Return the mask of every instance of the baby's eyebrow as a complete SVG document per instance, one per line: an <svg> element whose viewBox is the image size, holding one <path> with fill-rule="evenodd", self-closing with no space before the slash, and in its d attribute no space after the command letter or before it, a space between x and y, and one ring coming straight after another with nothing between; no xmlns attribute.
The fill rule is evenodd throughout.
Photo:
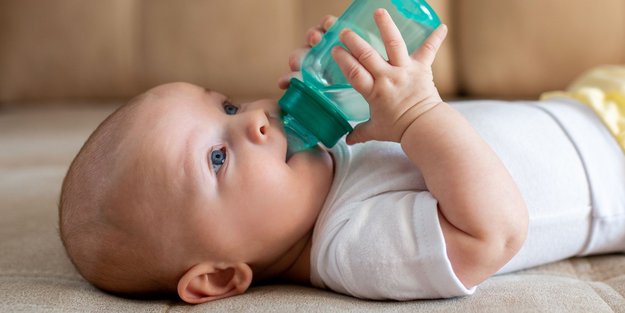
<svg viewBox="0 0 625 313"><path fill-rule="evenodd" d="M230 96L218 92L206 87L203 87L204 90L206 94L216 93L224 97L225 101L224 99L224 102L234 103L233 102Z"/></svg>
<svg viewBox="0 0 625 313"><path fill-rule="evenodd" d="M197 167L202 164L201 160L198 164L196 157L198 155L193 153L194 149L193 148L194 141L196 140L197 134L196 132L192 132L186 139L184 144L184 148L181 152L183 160L183 164L184 172L188 174L191 179L193 186L199 186L206 181L206 178L203 171ZM201 155L199 159L202 159Z"/></svg>

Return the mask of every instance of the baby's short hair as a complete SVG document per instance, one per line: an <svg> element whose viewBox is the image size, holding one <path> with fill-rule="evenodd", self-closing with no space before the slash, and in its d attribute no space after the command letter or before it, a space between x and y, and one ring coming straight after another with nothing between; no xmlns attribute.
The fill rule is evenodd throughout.
<svg viewBox="0 0 625 313"><path fill-rule="evenodd" d="M119 165L119 153L123 150L122 143L132 124L133 116L139 103L145 101L145 95L136 98L118 109L105 119L90 136L72 162L63 182L59 204L59 220L60 236L69 258L82 276L97 287L113 293L134 295L175 292L178 275L173 268L168 269L159 254L166 253L146 246L140 234L135 233L133 229L122 223L115 216L119 210L134 210L140 201L126 190L121 193L124 199L119 200L120 191L116 190L124 177L116 169ZM137 201L123 201L131 198Z"/></svg>

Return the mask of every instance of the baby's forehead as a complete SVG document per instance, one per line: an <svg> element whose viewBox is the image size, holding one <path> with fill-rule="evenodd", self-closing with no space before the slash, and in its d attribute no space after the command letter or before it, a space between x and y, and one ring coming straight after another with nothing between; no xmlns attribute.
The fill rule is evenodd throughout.
<svg viewBox="0 0 625 313"><path fill-rule="evenodd" d="M176 84L165 88L161 88L148 91L143 95L133 118L131 132L145 139L145 140L134 138L133 142L142 142L151 148L164 147L171 149L178 145L173 142L187 139L192 133L200 129L204 139L209 139L218 128L218 120L223 104L227 99L224 95L194 85L184 84Z"/></svg>
<svg viewBox="0 0 625 313"><path fill-rule="evenodd" d="M210 90L204 87L199 86L194 84L183 82L171 82L173 83L168 83L156 86L147 91L146 93L153 94L160 96L164 96L178 94L194 93L203 92L209 92Z"/></svg>
<svg viewBox="0 0 625 313"><path fill-rule="evenodd" d="M222 99L227 98L224 94L214 90L196 85L187 83L178 82L176 83L171 83L160 85L151 89L145 93L149 95L153 95L157 98L167 99L182 98L188 98L205 97L214 98L214 100Z"/></svg>
<svg viewBox="0 0 625 313"><path fill-rule="evenodd" d="M195 114L197 110L203 110L209 107L221 106L222 103L228 101L228 97L221 93L197 86L188 84L176 84L171 87L167 87L152 89L145 93L144 99L141 104L141 110L144 115L152 116L150 118L166 118L174 115Z"/></svg>
<svg viewBox="0 0 625 313"><path fill-rule="evenodd" d="M190 112L193 108L192 103L198 101L191 98L187 98L164 96L164 97L152 94L146 94L142 100L135 105L134 113L131 119L137 123L144 124L148 124Z"/></svg>

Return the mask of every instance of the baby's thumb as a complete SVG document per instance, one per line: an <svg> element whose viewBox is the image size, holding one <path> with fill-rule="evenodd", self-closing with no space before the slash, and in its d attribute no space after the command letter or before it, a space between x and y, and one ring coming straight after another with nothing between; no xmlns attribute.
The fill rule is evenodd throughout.
<svg viewBox="0 0 625 313"><path fill-rule="evenodd" d="M346 139L346 143L350 145L365 142L370 140L369 129L369 122L363 122L354 127L354 129L351 133L347 135Z"/></svg>

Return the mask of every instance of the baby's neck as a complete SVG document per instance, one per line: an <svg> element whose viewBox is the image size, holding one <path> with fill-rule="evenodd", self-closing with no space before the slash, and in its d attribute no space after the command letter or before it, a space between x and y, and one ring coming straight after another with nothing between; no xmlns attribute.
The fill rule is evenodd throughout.
<svg viewBox="0 0 625 313"><path fill-rule="evenodd" d="M256 283L274 279L281 280L285 280L289 282L306 285L310 285L310 258L312 242L312 237L314 225L312 225L309 231L275 261L268 265L254 269L254 282ZM319 151L327 157L331 171L323 192L323 196L319 198L319 208L317 211L317 215L321 209L330 190L335 173L336 160L333 154L329 150L321 149Z"/></svg>
<svg viewBox="0 0 625 313"><path fill-rule="evenodd" d="M272 279L276 279L285 280L289 282L306 285L310 285L310 255L312 240L312 230L309 233L297 242L278 260L263 270L255 274L255 281L259 282Z"/></svg>

